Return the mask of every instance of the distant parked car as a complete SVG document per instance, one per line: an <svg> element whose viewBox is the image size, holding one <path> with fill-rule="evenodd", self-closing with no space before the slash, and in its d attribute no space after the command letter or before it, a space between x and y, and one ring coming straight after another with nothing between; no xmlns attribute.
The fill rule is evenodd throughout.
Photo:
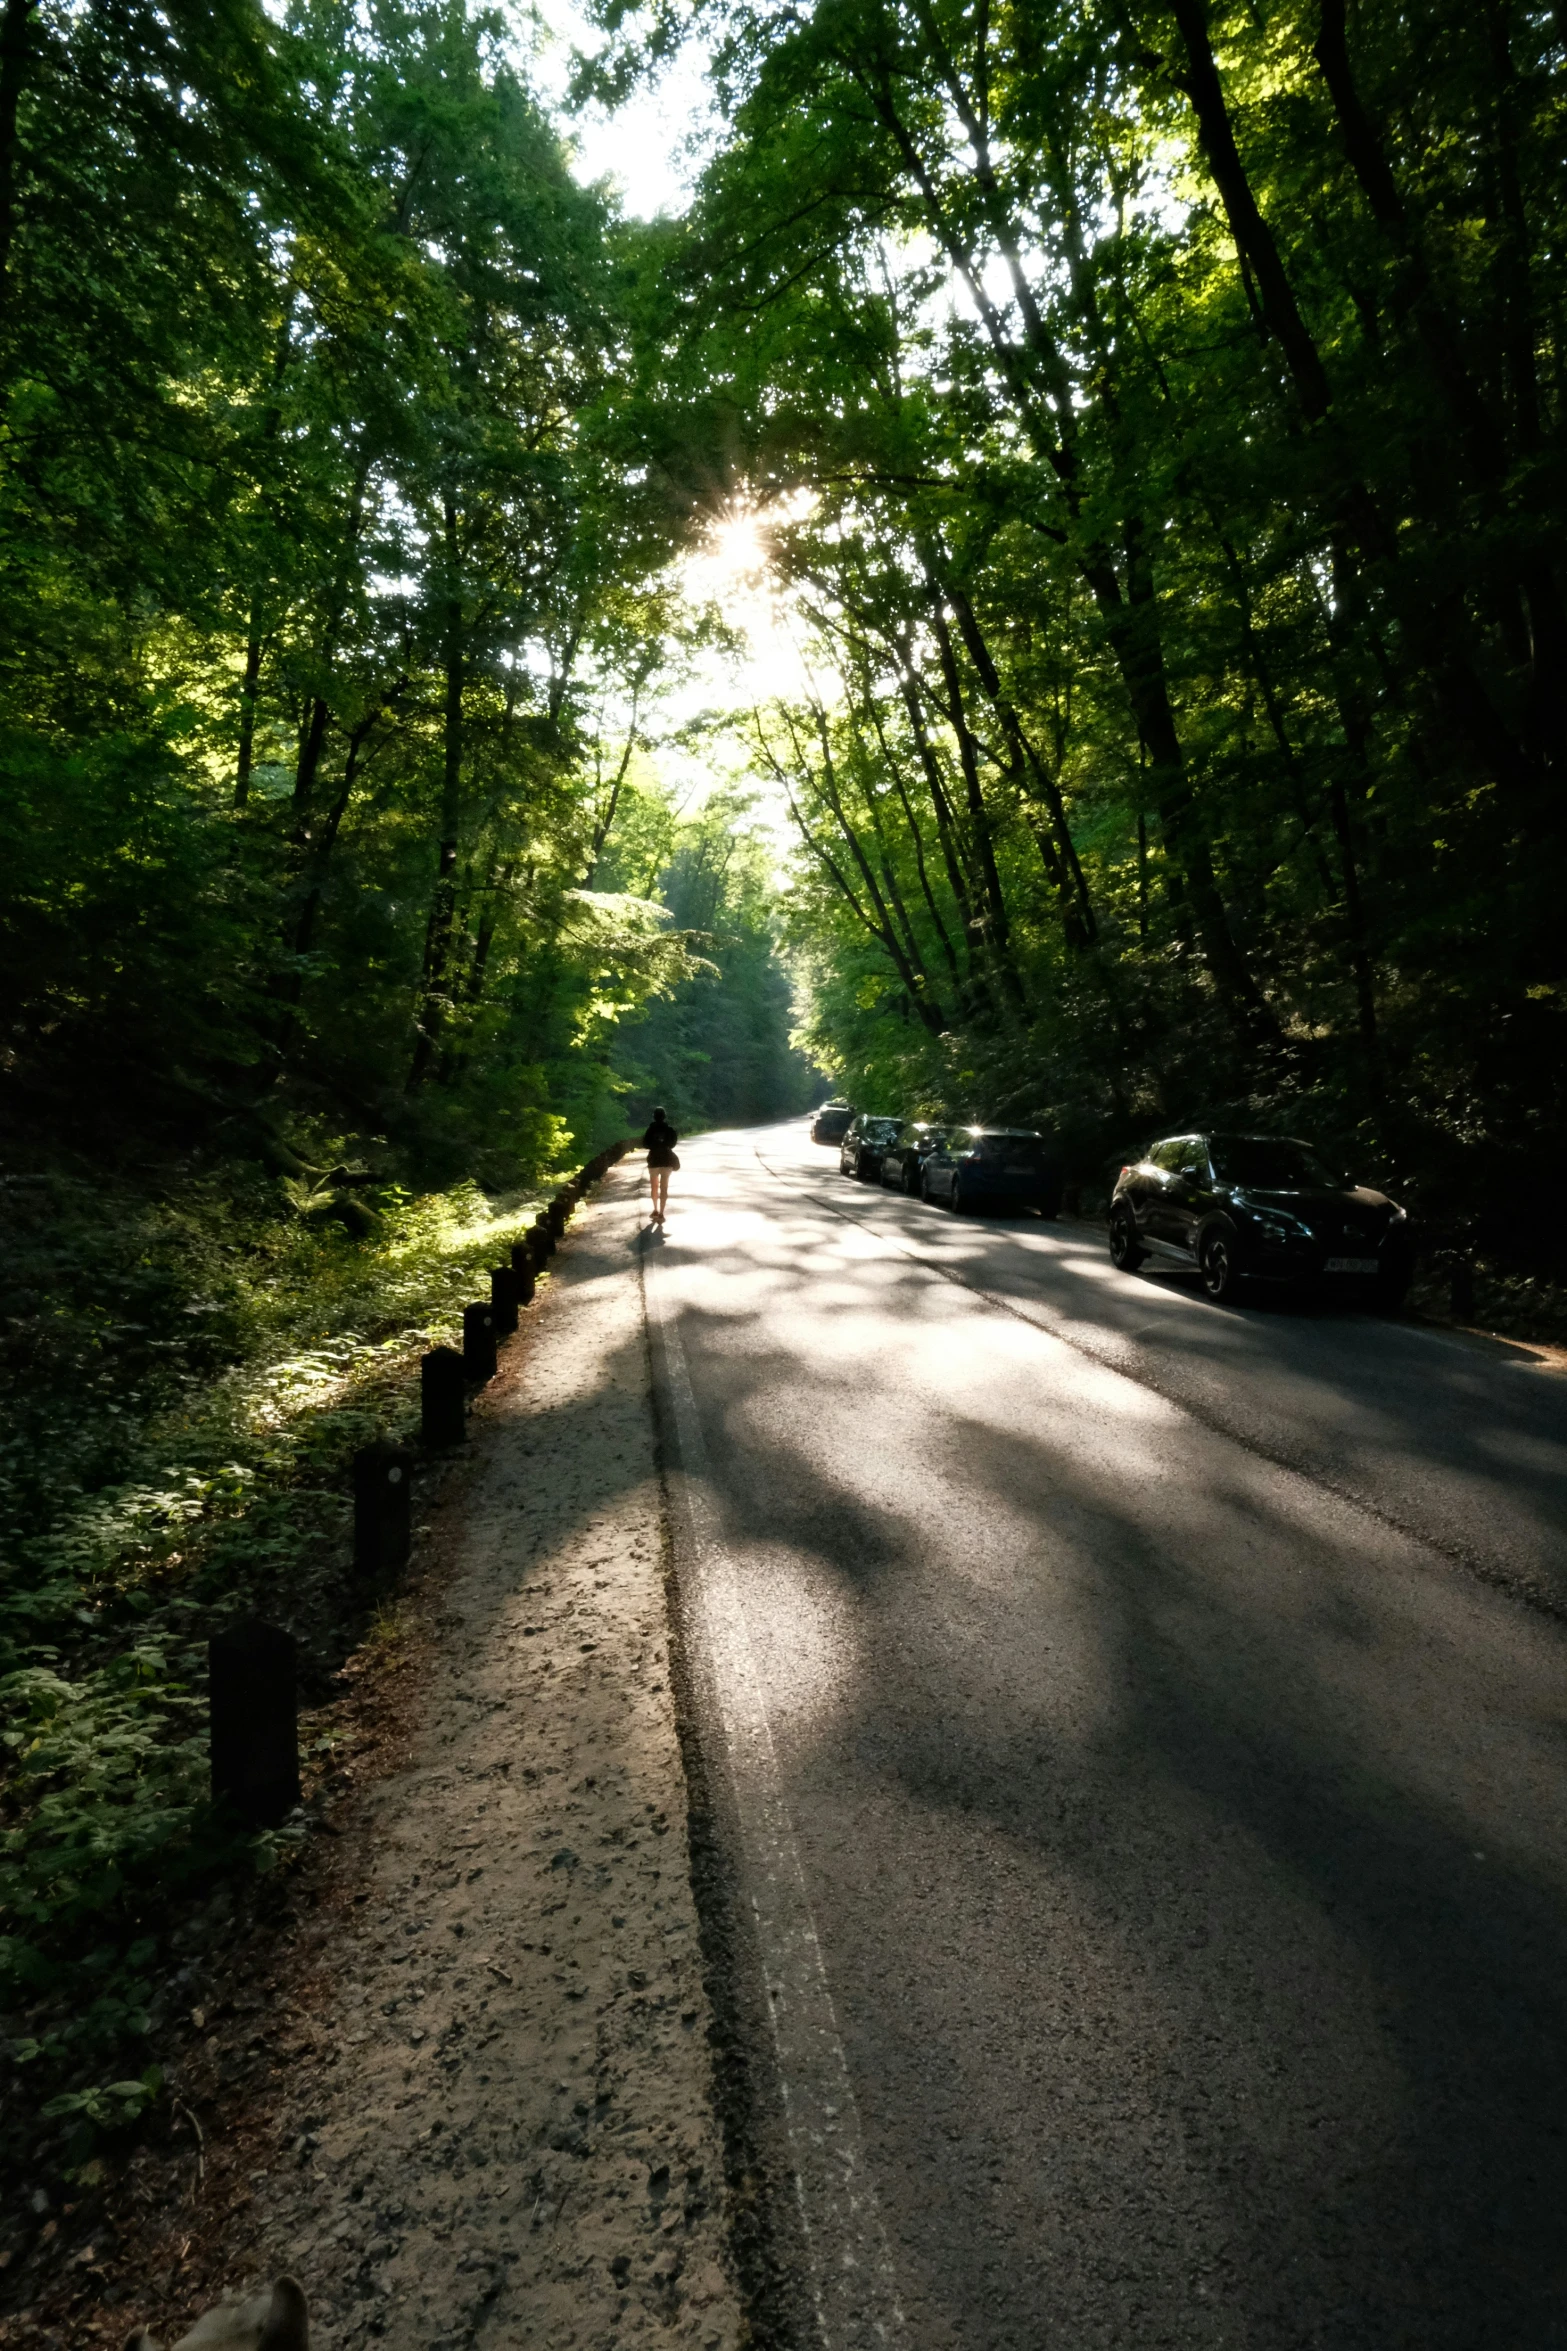
<svg viewBox="0 0 1567 2351"><path fill-rule="evenodd" d="M929 1153L923 1165L921 1192L927 1203L942 1200L956 1213L987 1209L1035 1210L1050 1220L1060 1213L1061 1177L1045 1138L1033 1130L962 1127L949 1130L940 1146Z"/></svg>
<svg viewBox="0 0 1567 2351"><path fill-rule="evenodd" d="M1110 1211L1110 1253L1117 1268L1131 1272L1146 1259L1198 1268L1209 1296L1222 1301L1249 1279L1372 1290L1383 1305L1398 1305L1408 1286L1413 1263L1406 1212L1383 1193L1355 1182L1302 1140L1251 1135L1193 1134L1159 1140L1138 1162L1121 1168Z"/></svg>
<svg viewBox="0 0 1567 2351"><path fill-rule="evenodd" d="M810 1138L815 1144L840 1145L844 1135L855 1114L852 1105L841 1102L830 1102L817 1110L810 1131Z"/></svg>
<svg viewBox="0 0 1567 2351"><path fill-rule="evenodd" d="M921 1190L924 1164L930 1153L944 1145L949 1130L944 1126L925 1120L907 1120L901 1125L893 1142L883 1152L881 1163L881 1181L884 1187L899 1189L910 1196L918 1196Z"/></svg>
<svg viewBox="0 0 1567 2351"><path fill-rule="evenodd" d="M869 1115L861 1113L853 1118L844 1135L840 1148L840 1172L864 1180L874 1180L880 1177L883 1154L896 1139L903 1121L895 1117Z"/></svg>

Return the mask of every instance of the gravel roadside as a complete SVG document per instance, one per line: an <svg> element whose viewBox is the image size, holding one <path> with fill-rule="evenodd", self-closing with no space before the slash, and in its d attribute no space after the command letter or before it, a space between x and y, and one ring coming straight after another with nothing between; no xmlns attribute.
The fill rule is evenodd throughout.
<svg viewBox="0 0 1567 2351"><path fill-rule="evenodd" d="M201 2265L232 2292L288 2269L306 2285L319 2351L377 2341L401 2351L664 2342L728 2351L743 2334L726 2242L724 2181L670 1667L663 1520L636 1252L641 1169L615 1170L575 1219L550 1283L474 1419L468 1461L449 1479L434 1528L433 1637L416 1655L414 1716L401 1766L355 1802L334 1857L334 1926L311 1951L311 1974L257 2021L272 2044L265 2112L245 2134L250 2187L224 2228L223 2261ZM200 2306L173 2276L138 2312L167 2338Z"/></svg>

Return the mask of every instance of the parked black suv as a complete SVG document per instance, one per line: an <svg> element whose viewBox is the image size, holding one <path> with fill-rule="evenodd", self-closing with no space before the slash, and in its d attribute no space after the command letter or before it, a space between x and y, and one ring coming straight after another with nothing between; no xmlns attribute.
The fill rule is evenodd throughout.
<svg viewBox="0 0 1567 2351"><path fill-rule="evenodd" d="M811 1125L810 1138L815 1144L839 1145L854 1115L853 1106L840 1102L829 1102L818 1110Z"/></svg>
<svg viewBox="0 0 1567 2351"><path fill-rule="evenodd" d="M948 1130L939 1146L929 1153L923 1164L921 1194L928 1204L943 1198L955 1213L991 1208L1037 1211L1049 1220L1058 1216L1062 1188L1060 1171L1044 1138L1035 1130L958 1127Z"/></svg>
<svg viewBox="0 0 1567 2351"><path fill-rule="evenodd" d="M865 1180L872 1180L880 1177L884 1152L896 1139L903 1121L895 1117L875 1116L861 1113L854 1116L844 1135L840 1149L840 1172Z"/></svg>
<svg viewBox="0 0 1567 2351"><path fill-rule="evenodd" d="M948 1128L927 1120L917 1119L903 1122L892 1144L884 1150L881 1165L881 1181L884 1187L899 1189L911 1197L920 1195L924 1163L930 1153L945 1144Z"/></svg>
<svg viewBox="0 0 1567 2351"><path fill-rule="evenodd" d="M1380 1302L1393 1307L1402 1300L1411 1274L1407 1214L1391 1200L1330 1167L1311 1145L1299 1140L1250 1135L1192 1134L1160 1140L1134 1165L1122 1167L1112 1196L1109 1249L1116 1267L1131 1272L1150 1254L1168 1264L1196 1266L1211 1297L1226 1299L1244 1279L1373 1287Z"/></svg>

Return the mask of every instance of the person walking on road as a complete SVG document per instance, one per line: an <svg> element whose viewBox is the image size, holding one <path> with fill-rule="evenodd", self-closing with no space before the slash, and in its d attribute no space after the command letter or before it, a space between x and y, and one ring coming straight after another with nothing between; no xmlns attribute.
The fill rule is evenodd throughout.
<svg viewBox="0 0 1567 2351"><path fill-rule="evenodd" d="M653 1211L651 1222L660 1228L664 1224L670 1173L679 1169L680 1164L675 1148L678 1138L676 1130L669 1122L663 1106L655 1107L652 1121L644 1135Z"/></svg>

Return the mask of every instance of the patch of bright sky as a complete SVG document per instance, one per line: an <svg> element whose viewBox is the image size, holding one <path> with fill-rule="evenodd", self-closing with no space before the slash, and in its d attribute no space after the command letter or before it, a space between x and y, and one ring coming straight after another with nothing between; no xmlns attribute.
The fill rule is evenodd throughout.
<svg viewBox="0 0 1567 2351"><path fill-rule="evenodd" d="M569 118L563 110L575 51L594 55L603 44L603 37L571 0L534 0L539 42L533 58L533 81L542 100L558 111L565 134L575 148L577 174L585 183L611 182L627 214L643 219L684 211L720 126L706 76L706 56L700 44L689 41L662 70L656 82L639 88L618 110L589 107Z"/></svg>

